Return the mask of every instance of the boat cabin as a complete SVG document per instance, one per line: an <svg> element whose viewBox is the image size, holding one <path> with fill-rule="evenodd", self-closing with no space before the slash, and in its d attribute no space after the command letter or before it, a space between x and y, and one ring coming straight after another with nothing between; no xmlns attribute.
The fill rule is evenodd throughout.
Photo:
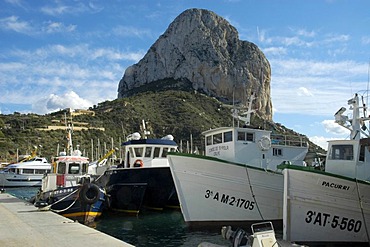
<svg viewBox="0 0 370 247"><path fill-rule="evenodd" d="M49 174L44 180L43 178L42 189L43 191L52 190L62 187L68 187L75 186L79 183L79 179L87 174L89 165L89 158L81 156L81 153L74 153L74 155L69 155L63 156L63 155L56 157L53 163L54 167L54 173Z"/></svg>
<svg viewBox="0 0 370 247"><path fill-rule="evenodd" d="M175 141L167 139L140 139L138 140L130 140L123 143L124 153L125 158L122 167L130 168L131 167L155 167L168 166L167 155L168 152L177 152L177 145Z"/></svg>
<svg viewBox="0 0 370 247"><path fill-rule="evenodd" d="M360 98L358 94L355 94L354 98L348 100L349 109L353 112L345 116L346 108L342 107L334 114L336 123L350 131L350 140L336 140L328 142L328 153L325 164L325 171L328 172L339 175L370 181L370 142L369 129L365 123L370 120L370 116L368 117L366 105L362 102L360 106Z"/></svg>
<svg viewBox="0 0 370 247"><path fill-rule="evenodd" d="M345 140L329 141L328 150L328 155L326 159L325 166L325 171L328 172L353 178L370 181L370 166L369 168L370 160L370 138L363 138L359 140Z"/></svg>
<svg viewBox="0 0 370 247"><path fill-rule="evenodd" d="M308 150L308 145L306 140L301 136L271 135L271 131L258 129L239 127L223 127L215 129L209 130L202 133L205 137L205 152L206 156L216 157L225 160L249 165L266 169L276 170L278 165L287 160L296 165L303 165L303 161Z"/></svg>
<svg viewBox="0 0 370 247"><path fill-rule="evenodd" d="M50 173L51 171L50 165L45 158L37 157L34 158L24 162L9 165L2 170L3 173L10 173L17 174L30 175L41 174Z"/></svg>

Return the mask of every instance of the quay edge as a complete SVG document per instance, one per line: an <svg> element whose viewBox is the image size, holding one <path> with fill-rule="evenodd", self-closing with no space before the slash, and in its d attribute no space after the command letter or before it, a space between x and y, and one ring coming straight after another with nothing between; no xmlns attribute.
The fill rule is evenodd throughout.
<svg viewBox="0 0 370 247"><path fill-rule="evenodd" d="M47 247L52 246L56 247L85 246L94 247L92 246L129 247L134 247L132 245L89 227L59 215L50 211L39 211L31 204L7 193L0 193L0 215L1 219L0 226L0 246L10 246L15 247L32 246Z"/></svg>

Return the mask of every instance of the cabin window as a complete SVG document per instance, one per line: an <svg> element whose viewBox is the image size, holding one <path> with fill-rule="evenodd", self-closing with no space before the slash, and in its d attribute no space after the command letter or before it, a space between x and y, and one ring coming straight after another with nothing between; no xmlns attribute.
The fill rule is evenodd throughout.
<svg viewBox="0 0 370 247"><path fill-rule="evenodd" d="M143 150L144 152L143 147L139 148L134 148L135 153L136 157L142 157L143 155Z"/></svg>
<svg viewBox="0 0 370 247"><path fill-rule="evenodd" d="M32 169L23 169L23 174L34 174L34 170Z"/></svg>
<svg viewBox="0 0 370 247"><path fill-rule="evenodd" d="M35 174L43 174L48 172L48 170L44 170L36 169L35 172Z"/></svg>
<svg viewBox="0 0 370 247"><path fill-rule="evenodd" d="M232 131L230 131L222 133L224 134L224 142L231 142L232 140Z"/></svg>
<svg viewBox="0 0 370 247"><path fill-rule="evenodd" d="M365 145L361 145L360 150L359 161L365 161Z"/></svg>
<svg viewBox="0 0 370 247"><path fill-rule="evenodd" d="M238 132L238 141L245 141L245 132Z"/></svg>
<svg viewBox="0 0 370 247"><path fill-rule="evenodd" d="M87 173L88 169L88 163L83 163L82 166L82 173Z"/></svg>
<svg viewBox="0 0 370 247"><path fill-rule="evenodd" d="M246 132L238 132L238 141L249 141L254 142L254 133Z"/></svg>
<svg viewBox="0 0 370 247"><path fill-rule="evenodd" d="M351 145L333 145L331 148L329 156L331 160L353 160L353 146Z"/></svg>
<svg viewBox="0 0 370 247"><path fill-rule="evenodd" d="M166 157L168 152L168 148L163 148L162 155L163 158Z"/></svg>
<svg viewBox="0 0 370 247"><path fill-rule="evenodd" d="M13 168L9 168L11 169L6 169L3 171L11 173L15 173L15 169Z"/></svg>
<svg viewBox="0 0 370 247"><path fill-rule="evenodd" d="M57 172L59 174L65 174L66 170L66 163L62 162L61 161L58 165Z"/></svg>
<svg viewBox="0 0 370 247"><path fill-rule="evenodd" d="M209 146L207 145L212 145L212 136L210 135L211 136L207 136L206 139L206 145Z"/></svg>
<svg viewBox="0 0 370 247"><path fill-rule="evenodd" d="M71 174L78 174L80 170L80 165L77 163L71 163L70 165L69 163L69 168L68 173Z"/></svg>
<svg viewBox="0 0 370 247"><path fill-rule="evenodd" d="M159 156L160 152L160 148L159 147L155 147L154 150L154 158L160 157Z"/></svg>
<svg viewBox="0 0 370 247"><path fill-rule="evenodd" d="M254 139L254 134L252 133L246 133L246 140L248 141L252 141L253 143Z"/></svg>
<svg viewBox="0 0 370 247"><path fill-rule="evenodd" d="M146 147L145 152L145 157L151 157L152 147Z"/></svg>
<svg viewBox="0 0 370 247"><path fill-rule="evenodd" d="M273 148L273 156L282 156L283 154L282 153L282 149L278 148Z"/></svg>
<svg viewBox="0 0 370 247"><path fill-rule="evenodd" d="M131 147L130 146L129 151L130 157L132 158L136 157L133 155L135 154L133 148Z"/></svg>
<svg viewBox="0 0 370 247"><path fill-rule="evenodd" d="M213 135L213 144L217 144L222 143L222 133L217 134Z"/></svg>

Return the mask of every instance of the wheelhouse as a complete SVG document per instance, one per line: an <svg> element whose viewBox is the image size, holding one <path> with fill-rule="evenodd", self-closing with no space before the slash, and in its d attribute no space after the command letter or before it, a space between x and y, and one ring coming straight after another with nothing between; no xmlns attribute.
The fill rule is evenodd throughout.
<svg viewBox="0 0 370 247"><path fill-rule="evenodd" d="M123 143L122 145L124 149L125 159L125 167L135 167L136 161L143 163L141 166L158 166L164 163L163 162L159 163L159 161L165 159L167 165L167 161L166 157L168 152L177 152L177 144L173 140L159 139L140 139L138 140L131 140Z"/></svg>
<svg viewBox="0 0 370 247"><path fill-rule="evenodd" d="M328 149L328 153L325 164L325 171L332 173L349 177L367 180L370 178L370 169L369 165L370 155L370 138L364 138L359 141L357 140L345 140L329 141Z"/></svg>

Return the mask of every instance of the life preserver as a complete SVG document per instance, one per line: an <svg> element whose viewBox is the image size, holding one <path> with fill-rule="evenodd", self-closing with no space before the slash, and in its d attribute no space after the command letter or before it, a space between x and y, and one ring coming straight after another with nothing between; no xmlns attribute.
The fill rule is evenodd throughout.
<svg viewBox="0 0 370 247"><path fill-rule="evenodd" d="M266 151L270 149L271 145L271 141L269 137L267 136L262 136L258 143L260 148L262 151Z"/></svg>
<svg viewBox="0 0 370 247"><path fill-rule="evenodd" d="M84 202L88 204L92 204L96 203L99 199L100 192L100 188L95 184L90 183L86 183L82 185L82 186L79 193L79 196L82 202Z"/></svg>
<svg viewBox="0 0 370 247"><path fill-rule="evenodd" d="M133 167L143 167L143 165L144 165L142 160L141 159L137 159L137 161L136 159L133 165Z"/></svg>

